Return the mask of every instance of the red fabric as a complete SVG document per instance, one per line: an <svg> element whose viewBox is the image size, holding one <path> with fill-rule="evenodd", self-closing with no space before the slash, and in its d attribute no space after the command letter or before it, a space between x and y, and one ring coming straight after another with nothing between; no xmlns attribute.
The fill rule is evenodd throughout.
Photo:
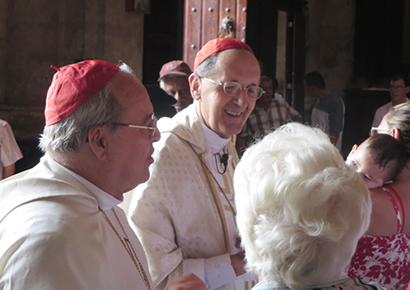
<svg viewBox="0 0 410 290"><path fill-rule="evenodd" d="M101 89L114 76L118 69L118 66L108 62L99 60L87 60L85 61L69 65L59 68L54 75L52 82L47 93L45 112L46 126L54 124L60 121L69 115Z"/></svg>
<svg viewBox="0 0 410 290"><path fill-rule="evenodd" d="M365 281L372 281L377 283L387 289L401 290L405 290L410 280L410 235L397 234L392 236L364 236L360 239L355 253L351 261L350 267L347 273L349 277L359 278Z"/></svg>
<svg viewBox="0 0 410 290"><path fill-rule="evenodd" d="M402 206L402 213L404 217L404 208L401 199L395 190L391 187L382 187L385 193L389 195L396 213L398 225L398 233L391 236L373 236L365 235L359 240L356 251L352 258L350 266L348 270L348 276L362 279L362 280L375 282L387 289L400 290L405 290L410 280L410 235L406 234L402 234L402 226L403 224L399 209L393 197L394 193L399 200Z"/></svg>
<svg viewBox="0 0 410 290"><path fill-rule="evenodd" d="M177 61L171 61L163 65L159 74L159 76L158 81L167 75L174 75L189 76L192 72L190 68L187 63L186 63L182 61L175 60Z"/></svg>
<svg viewBox="0 0 410 290"><path fill-rule="evenodd" d="M230 49L244 49L254 54L250 46L245 43L233 38L217 38L207 42L196 55L194 63L194 72L199 65L210 56L215 53L223 51Z"/></svg>

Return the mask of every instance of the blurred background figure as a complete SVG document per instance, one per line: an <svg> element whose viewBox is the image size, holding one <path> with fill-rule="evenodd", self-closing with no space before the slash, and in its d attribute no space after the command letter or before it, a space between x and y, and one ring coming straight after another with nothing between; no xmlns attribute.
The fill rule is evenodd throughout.
<svg viewBox="0 0 410 290"><path fill-rule="evenodd" d="M161 69L158 81L162 89L169 95L175 98L176 102L174 106L177 112L181 111L193 102L192 96L191 96L189 83L188 79L192 72L188 64L180 60L175 60L164 64Z"/></svg>
<svg viewBox="0 0 410 290"><path fill-rule="evenodd" d="M8 122L0 119L0 153L1 157L0 168L0 180L7 178L15 173L15 164L18 160L22 158L23 156L18 146L16 141L11 127Z"/></svg>
<svg viewBox="0 0 410 290"><path fill-rule="evenodd" d="M331 143L335 145L341 153L342 141L342 136L344 125L344 121L345 107L342 99L326 88L326 84L323 75L315 70L305 75L305 87L308 94L317 98L313 106L311 118L311 126L319 128L329 136Z"/></svg>
<svg viewBox="0 0 410 290"><path fill-rule="evenodd" d="M262 279L253 289L373 289L377 288L364 283L358 279L349 278L344 272L355 250L357 242L367 229L370 220L371 204L369 193L360 176L351 168L347 166L336 148L329 142L329 138L321 130L296 123L292 123L283 126L268 135L261 141L250 147L244 154L236 169L234 177L235 199L237 211L237 223L245 252L248 271L255 271Z"/></svg>
<svg viewBox="0 0 410 290"><path fill-rule="evenodd" d="M390 89L391 102L387 103L376 110L372 125L372 127L377 127L380 123L384 116L389 110L393 106L403 103L409 103L410 101L407 97L407 93L410 91L410 87L408 82L402 73L396 73L391 77L389 91Z"/></svg>
<svg viewBox="0 0 410 290"><path fill-rule="evenodd" d="M278 97L275 92L277 88L277 80L273 81L269 76L261 76L260 81L260 87L264 90L264 94L257 101L254 110L253 110L237 138L236 147L240 156L244 149L256 139L261 138L282 125L293 121L302 122L302 117L299 113L287 103L285 99L278 94Z"/></svg>

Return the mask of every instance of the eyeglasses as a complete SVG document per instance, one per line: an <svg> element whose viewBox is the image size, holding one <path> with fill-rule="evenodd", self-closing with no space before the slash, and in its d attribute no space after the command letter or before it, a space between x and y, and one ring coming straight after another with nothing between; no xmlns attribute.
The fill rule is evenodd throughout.
<svg viewBox="0 0 410 290"><path fill-rule="evenodd" d="M401 90L405 88L402 86L390 86L390 90Z"/></svg>
<svg viewBox="0 0 410 290"><path fill-rule="evenodd" d="M150 120L149 126L144 126L128 124L121 123L117 122L110 123L107 125L114 126L119 126L133 128L141 129L152 130L151 138L153 138L155 135L157 128L157 118L153 113L151 116L151 122Z"/></svg>
<svg viewBox="0 0 410 290"><path fill-rule="evenodd" d="M379 134L379 131L382 131L387 132L388 135L391 131L391 130L386 128L372 127L370 132L370 136L373 136Z"/></svg>
<svg viewBox="0 0 410 290"><path fill-rule="evenodd" d="M236 82L231 82L221 83L204 77L200 77L203 79L223 87L223 91L228 95L234 96L238 96L242 90L246 90L246 94L248 98L252 100L256 100L260 98L265 92L262 88L254 85L244 88L238 83Z"/></svg>

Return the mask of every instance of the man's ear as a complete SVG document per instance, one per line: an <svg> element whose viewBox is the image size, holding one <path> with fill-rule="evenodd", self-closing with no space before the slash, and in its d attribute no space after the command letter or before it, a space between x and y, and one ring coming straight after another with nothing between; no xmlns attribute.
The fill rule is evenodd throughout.
<svg viewBox="0 0 410 290"><path fill-rule="evenodd" d="M194 100L199 100L201 97L201 82L200 77L199 77L195 74L191 74L189 77L190 88L191 90L191 94Z"/></svg>
<svg viewBox="0 0 410 290"><path fill-rule="evenodd" d="M396 139L400 141L401 141L401 137L400 132L398 128L394 127L392 130L392 131L391 135Z"/></svg>
<svg viewBox="0 0 410 290"><path fill-rule="evenodd" d="M406 86L405 89L406 94L410 92L410 86Z"/></svg>
<svg viewBox="0 0 410 290"><path fill-rule="evenodd" d="M107 153L106 149L107 147L106 141L107 139L105 135L106 128L105 128L101 126L95 126L89 130L88 135L88 142L91 149L94 153L97 158L103 161L106 157Z"/></svg>

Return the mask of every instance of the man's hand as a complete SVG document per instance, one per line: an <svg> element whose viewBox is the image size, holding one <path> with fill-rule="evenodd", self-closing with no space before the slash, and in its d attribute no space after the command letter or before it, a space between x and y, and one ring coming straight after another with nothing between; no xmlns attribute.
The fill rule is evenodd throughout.
<svg viewBox="0 0 410 290"><path fill-rule="evenodd" d="M235 272L236 276L239 276L247 272L245 270L244 268L245 266L245 262L244 260L245 256L245 252L243 251L242 251L237 254L229 256L231 257L231 264Z"/></svg>
<svg viewBox="0 0 410 290"><path fill-rule="evenodd" d="M200 279L195 275L191 273L186 275L185 275L171 282L166 288L166 290L207 290L207 288L201 279Z"/></svg>

